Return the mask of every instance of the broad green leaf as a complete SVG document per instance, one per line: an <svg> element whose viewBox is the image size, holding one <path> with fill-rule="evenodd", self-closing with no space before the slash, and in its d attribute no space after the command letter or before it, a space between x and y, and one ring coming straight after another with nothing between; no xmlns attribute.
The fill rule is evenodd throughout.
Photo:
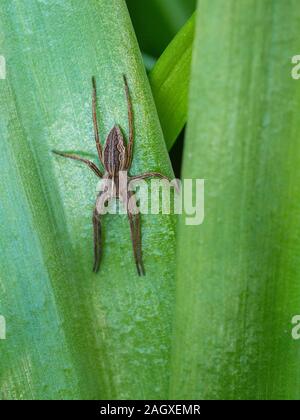
<svg viewBox="0 0 300 420"><path fill-rule="evenodd" d="M126 0L135 31L142 51L154 57L159 57L179 30L189 18L195 10L196 4L196 0Z"/></svg>
<svg viewBox="0 0 300 420"><path fill-rule="evenodd" d="M190 96L190 110L184 160L183 177L205 179L205 221L201 226L186 226L182 216L178 236L178 274L176 336L173 362L171 398L206 399L300 399L300 344L292 339L292 317L300 312L300 121L298 116L300 105L300 83L291 78L291 57L299 53L299 3L295 0L242 0L199 0Z"/></svg>
<svg viewBox="0 0 300 420"><path fill-rule="evenodd" d="M168 150L170 150L185 124L187 120L188 96L194 34L195 20L194 14L176 36L161 56L150 73L149 78L160 120Z"/></svg>
<svg viewBox="0 0 300 420"><path fill-rule="evenodd" d="M134 108L136 138L132 174L158 169L171 176L172 172L149 85L125 3L121 0L93 0L86 2L71 0L14 2L2 0L0 17L0 53L7 58L7 80L0 80L1 195L0 220L1 253L0 258L0 314L7 318L7 340L1 341L0 394L1 399L100 398L158 399L167 397L169 370L169 343L173 297L175 222L173 216L142 216L143 245L146 276L142 278L137 276L133 258L127 217L108 215L103 218L104 253L99 275L92 274L93 252L91 216L96 195L97 178L78 163L53 156L50 150L83 150L91 155L95 151L91 115L91 77L95 74L98 84L98 113L102 142L115 123L119 123L126 134L128 130L126 103L122 78L123 73L127 74Z"/></svg>

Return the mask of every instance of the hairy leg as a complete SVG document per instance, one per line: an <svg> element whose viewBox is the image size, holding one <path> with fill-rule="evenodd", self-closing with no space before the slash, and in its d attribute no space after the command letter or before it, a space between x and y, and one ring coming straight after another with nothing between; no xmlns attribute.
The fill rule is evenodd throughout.
<svg viewBox="0 0 300 420"><path fill-rule="evenodd" d="M134 133L133 120L133 113L132 106L127 79L125 75L123 75L124 82L125 86L125 90L127 102L128 112L129 135L128 149L126 150L128 151L127 156L127 163L126 168L129 169L131 165L133 154Z"/></svg>
<svg viewBox="0 0 300 420"><path fill-rule="evenodd" d="M140 217L140 213L134 214L129 206L129 200L132 199L132 193L129 192L128 196L127 211L129 221L130 225L131 237L132 243L135 262L137 269L139 275L145 275L145 272L142 257L141 231Z"/></svg>
<svg viewBox="0 0 300 420"><path fill-rule="evenodd" d="M96 82L95 77L92 77L93 92L92 107L92 111L93 121L95 140L98 154L99 158L103 165L102 148L100 141L98 126L96 110L97 104L97 99Z"/></svg>
<svg viewBox="0 0 300 420"><path fill-rule="evenodd" d="M146 173L130 177L130 181L141 180L147 179L150 178L157 178L164 179L170 182L175 183L173 185L178 193L180 193L180 185L177 180L173 180L173 181L168 177L160 173L156 172L149 172L147 173Z"/></svg>
<svg viewBox="0 0 300 420"><path fill-rule="evenodd" d="M168 177L160 173L156 172L149 172L147 173L146 173L130 177L130 180L134 180L145 179L153 177L155 177L168 180L169 181L171 181L172 180Z"/></svg>
<svg viewBox="0 0 300 420"><path fill-rule="evenodd" d="M57 155L67 158L75 160L82 162L88 166L99 178L102 178L103 174L102 173L99 169L92 161L79 157L78 156L53 150L52 152Z"/></svg>
<svg viewBox="0 0 300 420"><path fill-rule="evenodd" d="M102 237L101 226L100 215L95 207L93 214L93 219L94 239L94 263L93 270L96 274L99 270L101 260L102 250L102 240L101 242Z"/></svg>

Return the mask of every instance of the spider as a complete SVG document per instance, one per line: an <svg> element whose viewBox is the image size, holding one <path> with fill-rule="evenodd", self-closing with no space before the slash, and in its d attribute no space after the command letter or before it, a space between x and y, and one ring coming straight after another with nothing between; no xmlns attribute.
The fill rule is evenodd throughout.
<svg viewBox="0 0 300 420"><path fill-rule="evenodd" d="M132 163L134 140L134 126L132 104L127 80L125 75L123 75L125 91L127 101L129 130L129 140L127 146L119 125L114 125L108 135L103 148L100 141L96 111L97 105L97 99L96 82L95 77L92 77L92 86L93 90L92 99L92 112L95 140L98 156L104 168L104 174L92 161L70 154L57 151L52 151L57 155L79 161L87 165L94 173L99 178L103 180L107 184L97 196L92 218L94 234L94 263L93 270L96 274L99 271L102 252L102 239L101 214L105 213L104 208L111 199L115 198L122 201L126 209L130 226L131 238L134 258L137 270L139 276L145 275L145 271L142 256L141 229L140 216L139 212L133 211L133 207L137 208L133 192L128 190L128 186L131 181L145 179L152 177L170 180L168 177L157 172L149 172L133 176L127 175ZM120 172L125 172L127 176L127 181L125 185L119 182L119 176ZM133 201L135 205L129 204ZM109 185L113 185L112 189Z"/></svg>

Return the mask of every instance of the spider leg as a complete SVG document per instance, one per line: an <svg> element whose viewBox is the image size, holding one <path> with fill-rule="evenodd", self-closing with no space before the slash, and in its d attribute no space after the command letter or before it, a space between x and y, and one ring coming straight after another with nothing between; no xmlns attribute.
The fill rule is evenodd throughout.
<svg viewBox="0 0 300 420"><path fill-rule="evenodd" d="M93 92L92 107L92 111L93 121L94 131L96 146L99 158L103 165L103 162L102 147L100 142L98 126L96 109L97 103L97 97L96 82L95 77L92 77Z"/></svg>
<svg viewBox="0 0 300 420"><path fill-rule="evenodd" d="M136 231L137 249L137 254L140 265L141 273L143 275L145 275L145 271L142 256L142 252L141 233L141 219L140 214L139 212L136 216L135 214L136 227Z"/></svg>
<svg viewBox="0 0 300 420"><path fill-rule="evenodd" d="M147 173L146 173L130 177L131 181L132 180L146 179L152 177L157 177L163 179L167 179L165 180L171 181L170 178L160 173L156 172L149 172Z"/></svg>
<svg viewBox="0 0 300 420"><path fill-rule="evenodd" d="M52 152L57 155L79 161L84 163L100 178L102 178L103 175L99 169L92 161L79 157L75 155L70 154L57 151L53 150Z"/></svg>
<svg viewBox="0 0 300 420"><path fill-rule="evenodd" d="M153 177L154 177L167 180L170 182L172 182L172 180L168 177L160 173L156 172L149 172L147 173L146 173L130 177L130 181L140 180L147 179ZM177 180L175 180L174 186L177 192L179 193L180 191L180 187Z"/></svg>
<svg viewBox="0 0 300 420"><path fill-rule="evenodd" d="M139 276L145 275L145 272L142 257L141 231L140 217L140 213L134 214L129 207L129 200L132 200L133 193L129 193L128 195L127 212L130 225L131 237L135 262L137 270Z"/></svg>
<svg viewBox="0 0 300 420"><path fill-rule="evenodd" d="M133 120L133 113L132 106L127 79L125 75L123 75L124 82L125 88L125 92L127 101L128 113L129 134L128 150L127 159L127 168L130 168L132 160L133 154L134 133Z"/></svg>
<svg viewBox="0 0 300 420"><path fill-rule="evenodd" d="M94 239L94 261L93 272L96 273L99 271L100 264L102 252L102 243L101 239L102 233L100 217L100 213L98 213L98 211L96 207L95 208L93 214L93 219Z"/></svg>
<svg viewBox="0 0 300 420"><path fill-rule="evenodd" d="M110 193L108 189L109 185L104 185L104 189L100 192L97 198L96 203L93 214L94 241L94 265L93 270L96 274L99 270L102 253L102 235L101 220L101 216L106 213L105 208L106 203L107 203L114 197ZM103 178L104 182L109 180L106 173Z"/></svg>
<svg viewBox="0 0 300 420"><path fill-rule="evenodd" d="M98 273L100 265L102 253L102 236L101 219L102 209L104 208L105 204L108 200L108 198L105 191L101 191L97 199L93 214L94 241L94 253L95 257L94 262L94 267L93 269L94 273Z"/></svg>

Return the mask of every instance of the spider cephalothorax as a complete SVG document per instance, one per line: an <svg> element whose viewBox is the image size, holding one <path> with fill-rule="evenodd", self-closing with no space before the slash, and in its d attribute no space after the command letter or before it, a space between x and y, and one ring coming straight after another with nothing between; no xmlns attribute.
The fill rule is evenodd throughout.
<svg viewBox="0 0 300 420"><path fill-rule="evenodd" d="M141 235L140 216L139 212L133 212L132 207L133 193L127 189L130 181L155 177L167 179L169 178L157 172L150 172L130 177L127 173L128 181L124 184L119 184L119 176L120 172L126 172L130 170L133 154L134 132L132 106L126 77L123 75L128 109L129 131L129 140L127 146L123 135L119 126L115 125L110 132L105 142L103 149L100 142L97 118L96 113L96 86L95 77L92 78L93 90L92 112L96 146L99 158L105 170L104 174L92 161L71 154L55 151L53 152L64 157L80 161L88 165L95 174L106 182L114 185L114 188L105 187L99 192L93 214L94 240L94 248L95 258L93 271L98 272L100 265L102 251L101 232L101 215L106 212L102 210L110 199L115 198L122 200L126 208L130 226L134 257L139 276L145 274L142 257Z"/></svg>

